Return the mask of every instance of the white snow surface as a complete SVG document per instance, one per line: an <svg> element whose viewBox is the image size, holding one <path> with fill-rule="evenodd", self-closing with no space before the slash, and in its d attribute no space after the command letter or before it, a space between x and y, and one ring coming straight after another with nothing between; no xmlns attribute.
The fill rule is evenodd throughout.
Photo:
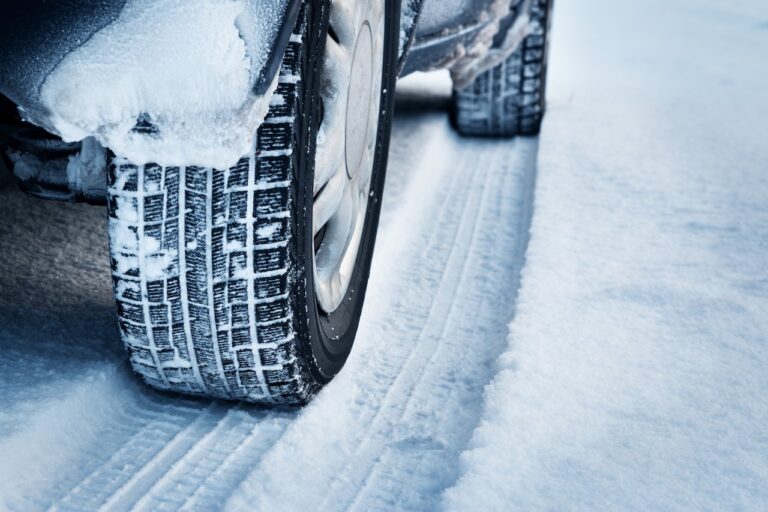
<svg viewBox="0 0 768 512"><path fill-rule="evenodd" d="M765 3L686 0L627 3L591 1L557 3L551 69L549 112L541 135L534 219L515 319L511 324L510 345L497 364L497 375L486 390L483 416L462 461L462 478L444 494L443 506L453 510L768 510L768 189L768 70L763 57L768 47L768 7Z"/></svg>
<svg viewBox="0 0 768 512"><path fill-rule="evenodd" d="M456 136L446 118L451 88L444 75L417 75L400 84L384 208L365 311L354 351L345 369L306 409L274 410L163 395L147 390L127 369L115 326L103 209L35 201L7 188L0 196L0 416L0 510L378 510L664 510L766 510L768 506L768 222L768 71L762 59L768 44L768 7L756 0L651 0L641 3L587 1L556 3L548 111L540 139L478 140Z"/></svg>
<svg viewBox="0 0 768 512"><path fill-rule="evenodd" d="M81 47L64 58L43 84L41 92L42 101L49 112L43 123L67 141L75 141L92 136L119 155L138 163L155 162L164 165L194 165L224 168L236 163L251 145L255 131L265 116L273 88L264 97L253 94L254 79L264 64L278 20L285 7L283 0L252 2L244 0L129 0L119 18L96 34ZM147 116L156 129L152 134L134 131L139 116Z"/></svg>

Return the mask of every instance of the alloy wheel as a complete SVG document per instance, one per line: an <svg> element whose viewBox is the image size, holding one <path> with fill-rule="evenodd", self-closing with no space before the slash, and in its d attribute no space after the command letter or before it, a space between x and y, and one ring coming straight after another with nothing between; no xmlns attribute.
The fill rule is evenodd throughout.
<svg viewBox="0 0 768 512"><path fill-rule="evenodd" d="M375 154L382 86L385 22L384 0L334 0L331 9L320 88L323 111L318 131L315 164L313 214L314 266L315 291L319 308L329 314L337 310L347 295L357 260L368 208Z"/></svg>

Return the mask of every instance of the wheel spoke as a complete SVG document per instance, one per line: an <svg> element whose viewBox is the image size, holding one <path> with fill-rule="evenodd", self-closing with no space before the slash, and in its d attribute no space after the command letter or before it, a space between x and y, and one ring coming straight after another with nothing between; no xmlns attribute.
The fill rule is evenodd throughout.
<svg viewBox="0 0 768 512"><path fill-rule="evenodd" d="M325 286L317 287L318 292L325 295L320 298L322 303L328 304L337 302L340 296L343 297L345 279L340 270L355 223L356 206L357 202L354 197L350 187L344 187L343 192L344 197L331 221L328 223L323 244L316 255L316 279Z"/></svg>
<svg viewBox="0 0 768 512"><path fill-rule="evenodd" d="M321 93L324 103L324 111L323 122L319 129L316 156L314 187L314 193L318 192L333 176L341 166L344 155L344 137L345 111L348 89L340 78L348 75L351 62L351 58L348 52L341 47L329 36L327 43L321 88Z"/></svg>
<svg viewBox="0 0 768 512"><path fill-rule="evenodd" d="M361 21L361 13L363 6L366 2L358 0L334 0L331 8L329 24L333 27L334 32L338 35L341 45L353 49Z"/></svg>
<svg viewBox="0 0 768 512"><path fill-rule="evenodd" d="M357 188L361 193L366 194L370 187L373 169L374 149L372 148L366 148L361 167L361 170L357 177Z"/></svg>
<svg viewBox="0 0 768 512"><path fill-rule="evenodd" d="M348 186L346 174L342 169L341 173L337 171L315 198L313 208L313 236L319 232L337 212L344 197L344 193Z"/></svg>

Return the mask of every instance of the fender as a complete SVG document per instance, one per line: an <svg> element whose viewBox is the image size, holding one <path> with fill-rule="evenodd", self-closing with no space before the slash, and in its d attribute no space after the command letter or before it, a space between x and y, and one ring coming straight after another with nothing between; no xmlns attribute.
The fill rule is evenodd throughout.
<svg viewBox="0 0 768 512"><path fill-rule="evenodd" d="M21 108L30 118L45 117L39 96L41 87L46 78L66 56L80 47L96 33L118 19L128 0L5 0L0 8L0 92ZM262 95L267 91L279 69L282 56L290 40L290 36L297 19L302 0L268 0L278 5L282 3L286 5L283 18L267 59L254 80L253 89L255 94ZM262 2L266 0L246 0L250 2Z"/></svg>

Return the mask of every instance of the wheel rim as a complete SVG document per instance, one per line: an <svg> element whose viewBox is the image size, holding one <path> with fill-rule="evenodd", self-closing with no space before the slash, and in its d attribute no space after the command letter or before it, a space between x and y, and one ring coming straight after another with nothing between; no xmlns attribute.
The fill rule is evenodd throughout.
<svg viewBox="0 0 768 512"><path fill-rule="evenodd" d="M318 130L315 168L313 213L314 271L315 292L319 308L329 314L337 310L347 296L357 260L368 208L375 155L383 70L384 34L384 0L334 0L331 9L320 88L323 110L323 118Z"/></svg>

